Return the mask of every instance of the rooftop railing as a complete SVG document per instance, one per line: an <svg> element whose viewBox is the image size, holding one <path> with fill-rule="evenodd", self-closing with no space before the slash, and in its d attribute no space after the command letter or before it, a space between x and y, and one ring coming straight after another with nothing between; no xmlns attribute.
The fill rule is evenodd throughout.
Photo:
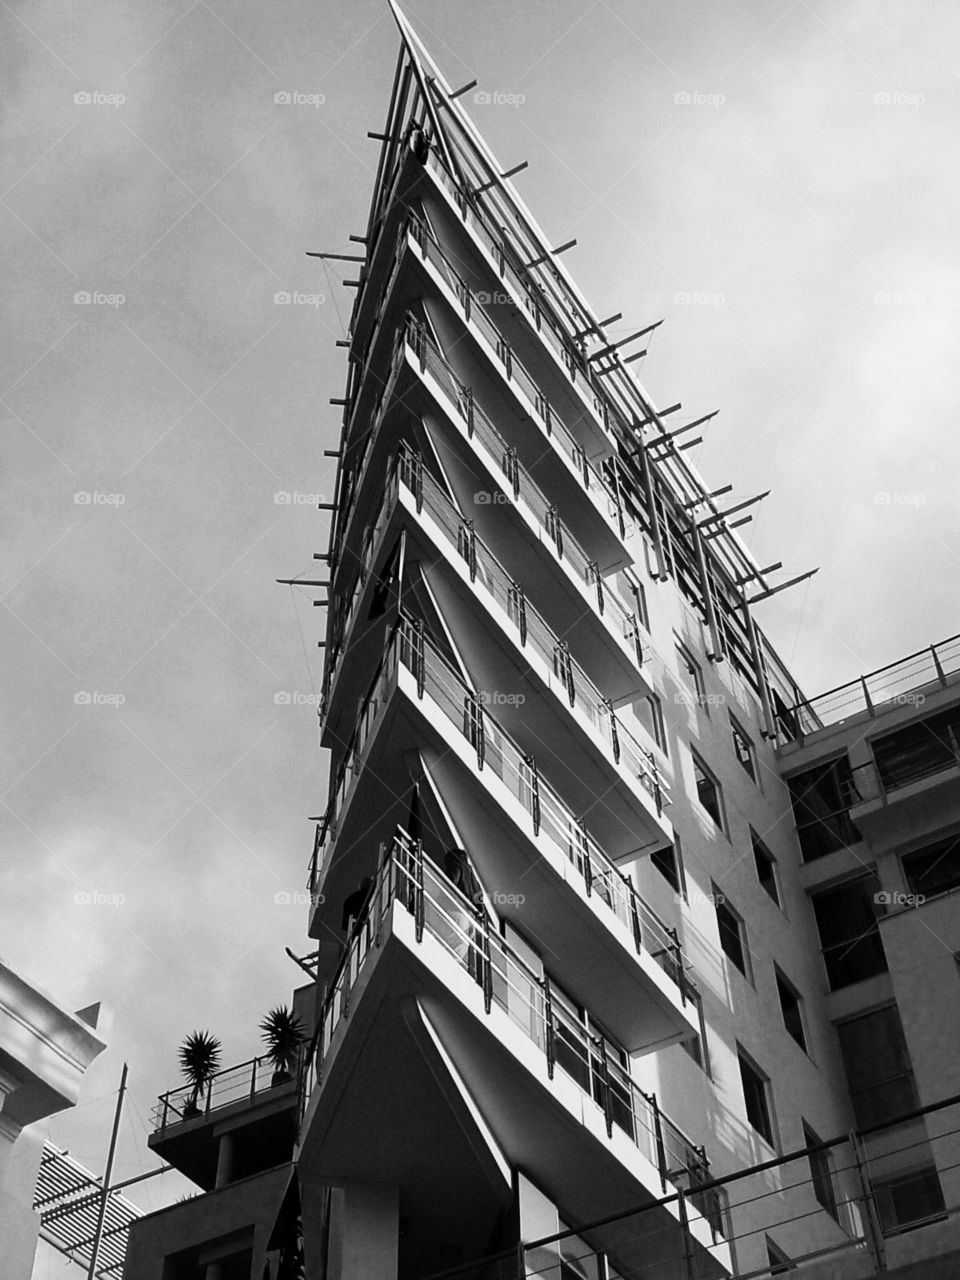
<svg viewBox="0 0 960 1280"><path fill-rule="evenodd" d="M912 695L920 689L935 685L946 686L949 677L960 671L960 634L916 652L817 696L797 702L792 710L814 716L817 729L837 724L848 718L865 712L872 715L896 705L913 705L916 700Z"/></svg>
<svg viewBox="0 0 960 1280"><path fill-rule="evenodd" d="M290 1083L293 1077L274 1083L273 1076L276 1069L272 1059L267 1056L261 1056L223 1070L215 1074L201 1090L197 1091L190 1085L183 1085L160 1096L154 1107L151 1119L154 1132L162 1134L172 1125L203 1116L243 1101L252 1101L284 1083Z"/></svg>
<svg viewBox="0 0 960 1280"><path fill-rule="evenodd" d="M369 953L379 945L384 921L395 902L412 914L418 944L426 933L441 944L447 952L482 988L485 1010L498 1006L546 1058L548 1077L561 1070L601 1109L609 1138L617 1128L635 1144L658 1170L663 1185L695 1187L709 1178L709 1165L703 1148L696 1146L660 1109L654 1095L644 1093L633 1080L615 1045L572 1015L556 995L546 974L538 974L493 930L488 914L470 902L424 854L422 845L399 827L389 846L381 851L381 863L365 910L328 989L306 1061L304 1109L340 1026L349 1015L352 995ZM718 1223L723 1219L718 1207L715 1217Z"/></svg>

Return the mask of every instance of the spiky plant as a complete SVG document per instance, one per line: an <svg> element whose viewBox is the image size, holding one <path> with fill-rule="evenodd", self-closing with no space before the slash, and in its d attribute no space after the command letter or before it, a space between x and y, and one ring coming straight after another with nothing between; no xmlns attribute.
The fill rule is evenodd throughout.
<svg viewBox="0 0 960 1280"><path fill-rule="evenodd" d="M185 1112L195 1112L198 1108L199 1098L203 1090L217 1073L220 1064L221 1044L220 1039L205 1031L195 1031L186 1037L179 1049L179 1061L181 1072L192 1091L185 1108Z"/></svg>
<svg viewBox="0 0 960 1280"><path fill-rule="evenodd" d="M296 1063L300 1048L306 1038L305 1032L302 1024L287 1007L281 1006L270 1011L259 1024L263 1041L276 1074L285 1076Z"/></svg>

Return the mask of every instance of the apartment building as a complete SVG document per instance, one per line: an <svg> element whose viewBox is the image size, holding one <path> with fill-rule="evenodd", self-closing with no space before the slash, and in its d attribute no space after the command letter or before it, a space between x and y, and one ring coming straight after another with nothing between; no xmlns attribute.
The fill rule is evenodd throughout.
<svg viewBox="0 0 960 1280"><path fill-rule="evenodd" d="M135 1223L126 1276L140 1280L515 1278L677 1280L776 1275L804 1264L813 1276L863 1276L953 1265L952 1080L960 978L950 836L958 757L952 706L960 645L938 647L933 679L912 691L875 681L866 706L805 698L754 620L755 603L790 583L755 561L736 534L749 503L726 506L685 457L691 423L674 427L637 380L632 339L614 339L582 296L461 104L467 89L451 87L396 7L401 44L368 224L359 244L331 537L321 741L330 754L330 786L309 869L311 952L295 1003L310 1031L299 1079L275 1086L256 1059L216 1076L197 1115L177 1088L161 1098L151 1148L193 1178L205 1194Z"/></svg>

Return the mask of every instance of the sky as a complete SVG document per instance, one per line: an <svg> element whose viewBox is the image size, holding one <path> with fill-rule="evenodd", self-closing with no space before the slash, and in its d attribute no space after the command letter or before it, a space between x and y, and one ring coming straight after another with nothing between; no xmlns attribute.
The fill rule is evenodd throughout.
<svg viewBox="0 0 960 1280"><path fill-rule="evenodd" d="M2 499L0 503L3 748L0 758L0 955L73 1009L101 999L109 1013L109 1047L88 1074L81 1107L49 1123L49 1135L87 1164L102 1167L121 1063L132 1070L117 1176L149 1169L147 1118L156 1094L177 1084L176 1047L197 1026L221 1035L226 1065L257 1053L257 1020L300 981L284 950L309 951L301 892L327 773L313 710L322 672L319 591L275 585L276 577L316 577L313 553L325 549L334 473L322 450L336 446L345 369L340 349L353 292L306 250L350 251L349 235L363 233L375 165L398 43L385 0L306 4L302 0L0 1L0 61L7 90L0 131ZM762 565L783 561L782 579L820 565L819 575L758 607L758 619L810 694L960 631L955 595L960 446L956 430L960 191L956 162L960 9L936 0L648 0L409 0L405 10L452 83L480 82L463 100L505 167L530 161L516 184L555 245L578 238L563 260L602 316L623 311L618 336L664 318L638 371L657 404L684 403L675 424L721 409L693 457L713 489L732 482L731 502L771 488L745 538ZM168 1177L134 1193L148 1209L183 1189ZM38 1278L63 1265L45 1258Z"/></svg>

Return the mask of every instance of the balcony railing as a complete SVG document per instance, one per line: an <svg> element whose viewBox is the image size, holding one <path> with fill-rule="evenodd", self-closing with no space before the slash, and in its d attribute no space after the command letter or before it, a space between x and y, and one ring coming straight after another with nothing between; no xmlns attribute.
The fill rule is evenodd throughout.
<svg viewBox="0 0 960 1280"><path fill-rule="evenodd" d="M354 616L384 529L392 516L398 493L398 481L407 489L418 510L426 509L458 555L466 561L472 581L482 587L502 609L515 630L521 647L531 646L551 671L571 707L578 706L590 721L593 729L614 756L640 777L648 774L653 758L651 751L642 747L614 713L613 708L535 607L527 599L522 584L511 576L476 533L472 522L465 521L423 466L421 456L404 445L388 467L383 501L378 508L377 519L365 535L357 579L338 628L328 664L331 675L325 687L332 688ZM642 666L643 657L637 620L617 603L622 640L633 648L638 668ZM665 796L668 790L661 776L658 783ZM611 610L610 622L618 616Z"/></svg>
<svg viewBox="0 0 960 1280"><path fill-rule="evenodd" d="M553 788L540 775L534 757L522 751L485 708L477 693L469 688L432 645L418 622L403 614L393 629L370 690L361 707L357 727L336 777L327 810L317 836L310 865L309 892L316 897L323 862L336 837L343 808L361 770L363 752L379 713L392 691L398 663L415 675L419 698L429 695L452 728L476 750L478 764L491 770L502 781L529 817L533 836L545 835L582 876L585 893L601 899L631 933L638 953L644 949L676 983L685 1001L691 984L685 972L678 937L641 898L626 875L611 860ZM654 765L647 778L651 793L660 805L665 797Z"/></svg>
<svg viewBox="0 0 960 1280"><path fill-rule="evenodd" d="M385 919L395 902L412 914L418 944L426 932L481 986L487 1014L497 1004L545 1057L549 1079L559 1069L601 1108L609 1138L615 1128L626 1134L658 1170L663 1183L694 1190L709 1178L709 1163L702 1147L695 1146L660 1109L654 1096L641 1091L626 1068L612 1056L613 1046L571 1015L551 990L549 977L536 973L492 928L487 914L473 906L423 853L422 845L399 827L389 846L382 851L381 863L364 916L357 926L326 995L306 1061L305 1086L302 1104L304 1110L340 1024L350 1015L351 995L371 950L379 946ZM712 1220L722 1221L718 1202Z"/></svg>
<svg viewBox="0 0 960 1280"><path fill-rule="evenodd" d="M152 1122L154 1131L161 1134L172 1125L202 1116L243 1101L251 1101L268 1093L279 1084L290 1083L292 1077L274 1084L273 1077L275 1067L270 1057L262 1056L218 1072L197 1095L192 1085L181 1086L160 1096L153 1109Z"/></svg>

